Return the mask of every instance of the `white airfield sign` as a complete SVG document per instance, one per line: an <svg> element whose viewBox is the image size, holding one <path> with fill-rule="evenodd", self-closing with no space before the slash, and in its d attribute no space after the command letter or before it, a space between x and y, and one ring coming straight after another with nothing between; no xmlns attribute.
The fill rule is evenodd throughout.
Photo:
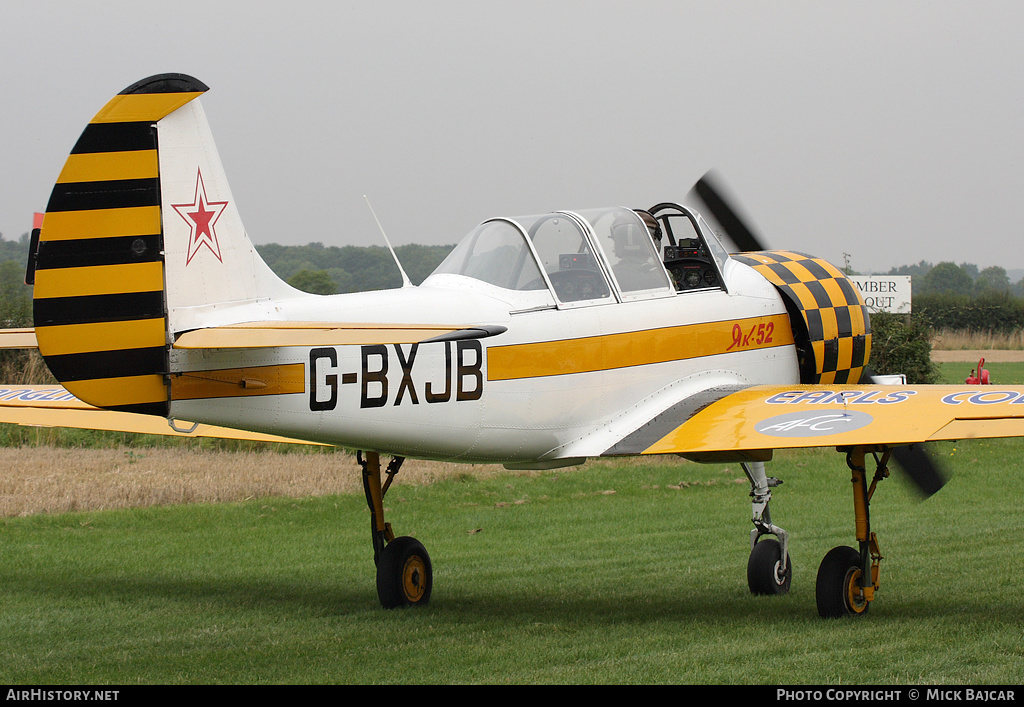
<svg viewBox="0 0 1024 707"><path fill-rule="evenodd" d="M911 276L877 275L851 275L849 278L863 298L871 312L911 313Z"/></svg>

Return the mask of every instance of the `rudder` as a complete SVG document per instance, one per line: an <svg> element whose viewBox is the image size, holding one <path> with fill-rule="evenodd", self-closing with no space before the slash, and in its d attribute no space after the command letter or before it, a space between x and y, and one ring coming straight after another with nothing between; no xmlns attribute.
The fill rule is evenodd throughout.
<svg viewBox="0 0 1024 707"><path fill-rule="evenodd" d="M73 149L49 198L34 259L34 320L39 350L54 376L75 396L97 407L164 416L169 412L169 348L176 333L202 324L203 305L244 302L296 293L272 274L259 257L242 228L198 98L208 87L184 74L160 74L135 83L110 100L90 122Z"/></svg>
<svg viewBox="0 0 1024 707"><path fill-rule="evenodd" d="M167 73L133 84L109 101L85 129L69 156L48 201L35 258L34 318L39 349L52 373L76 396L98 406L127 411L167 415L168 395L161 373L167 370L166 321L157 134L154 123L207 90L206 86L188 76Z"/></svg>

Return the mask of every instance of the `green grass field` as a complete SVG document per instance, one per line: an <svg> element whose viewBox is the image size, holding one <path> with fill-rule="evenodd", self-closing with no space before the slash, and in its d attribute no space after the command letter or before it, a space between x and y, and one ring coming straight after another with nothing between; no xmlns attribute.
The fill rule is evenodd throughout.
<svg viewBox="0 0 1024 707"><path fill-rule="evenodd" d="M984 366L990 373L991 384L1020 385L1024 384L1024 362L1002 362L996 363L986 362ZM970 363L943 363L937 364L938 369L944 383L962 384L977 366L977 361Z"/></svg>
<svg viewBox="0 0 1024 707"><path fill-rule="evenodd" d="M853 619L822 621L815 611L814 581L818 563L830 547L855 543L850 483L843 457L831 449L779 453L768 472L786 481L773 495L773 520L790 531L795 577L786 597L753 597L746 586L750 505L746 480L737 465L699 465L672 459L616 464L594 461L579 469L482 479L468 476L424 486L394 485L385 501L397 533L415 535L428 547L434 563L434 594L428 608L384 612L377 603L366 504L361 495L297 499L262 499L233 504L180 506L0 519L0 683L11 684L558 684L1019 684L1024 678L1024 579L1016 560L1024 554L1024 524L1019 501L1024 440L993 440L935 445L954 475L938 495L922 503L898 475L882 484L870 509L883 554L881 589L868 615ZM953 383L970 371L966 364L944 364L943 373ZM989 366L996 381L1010 384L1009 363Z"/></svg>
<svg viewBox="0 0 1024 707"><path fill-rule="evenodd" d="M37 516L0 521L3 610L0 620L0 681L10 684L473 683L677 683L792 684L1018 683L1024 676L1024 581L1016 561L1024 549L1018 499L1020 442L997 441L940 447L958 472L943 492L923 503L897 478L884 483L871 508L884 555L881 592L868 615L849 620L821 620L814 609L816 564L829 548L854 541L846 466L836 452L806 451L781 456L771 470L786 481L773 500L773 519L792 533L793 590L785 597L751 597L745 579L750 507L739 468L690 464L592 464L580 470L483 480L469 478L420 487L394 486L387 502L399 533L417 535L433 554L436 586L430 607L386 612L377 606L364 500L358 496Z"/></svg>

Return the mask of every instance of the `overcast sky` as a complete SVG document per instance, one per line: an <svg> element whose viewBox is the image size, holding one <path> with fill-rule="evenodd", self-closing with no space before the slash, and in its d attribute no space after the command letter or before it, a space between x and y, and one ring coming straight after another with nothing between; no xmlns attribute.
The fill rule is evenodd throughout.
<svg viewBox="0 0 1024 707"><path fill-rule="evenodd" d="M191 74L212 88L202 99L246 229L255 243L381 245L381 239L363 196L368 196L392 243L452 244L485 218L614 205L641 207L685 199L692 184L708 169L717 169L773 247L806 251L865 272L928 259L1024 268L1020 197L1024 190L1024 2L935 2L600 1L241 2L34 1L4 4L0 12L0 83L0 233L11 239L30 229L32 212L44 209L55 179L83 127L109 98L138 79L166 71Z"/></svg>

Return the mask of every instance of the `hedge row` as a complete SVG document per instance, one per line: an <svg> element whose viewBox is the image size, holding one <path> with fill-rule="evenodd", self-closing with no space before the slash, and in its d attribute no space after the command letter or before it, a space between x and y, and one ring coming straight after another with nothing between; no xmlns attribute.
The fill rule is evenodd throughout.
<svg viewBox="0 0 1024 707"><path fill-rule="evenodd" d="M945 330L955 330L979 332L1009 333L1024 328L1024 299L1006 293L975 296L949 293L917 295L913 297L912 306L915 319L920 318L934 331ZM871 318L874 323L875 314Z"/></svg>

